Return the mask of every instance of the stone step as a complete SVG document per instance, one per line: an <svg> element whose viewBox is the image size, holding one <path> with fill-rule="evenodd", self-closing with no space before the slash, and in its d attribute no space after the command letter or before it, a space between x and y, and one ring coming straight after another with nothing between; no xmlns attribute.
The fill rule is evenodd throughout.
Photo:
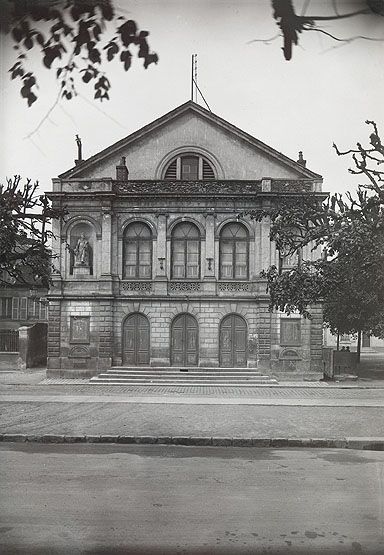
<svg viewBox="0 0 384 555"><path fill-rule="evenodd" d="M140 385L147 386L172 386L176 387L181 386L199 386L236 387L257 387L261 385L274 385L278 383L276 379L270 379L261 381L237 382L224 383L220 380L214 380L207 382L208 381L201 382L197 380L189 381L153 381L121 380L117 381L106 379L100 379L96 377L90 380L90 385L124 385L135 386Z"/></svg>
<svg viewBox="0 0 384 555"><path fill-rule="evenodd" d="M112 376L141 377L145 376L146 377L176 377L185 378L189 376L202 377L226 377L230 378L235 377L235 378L244 377L261 377L266 376L260 372L233 372L229 373L219 372L162 372L159 371L155 372L118 371L108 371L102 374L108 376Z"/></svg>
<svg viewBox="0 0 384 555"><path fill-rule="evenodd" d="M207 383L217 383L217 382L230 384L237 383L263 383L271 379L268 376L251 378L235 378L231 379L211 377L205 379L201 378L194 378L188 379L184 378L176 379L173 377L164 378L150 377L143 377L139 378L135 377L121 377L101 375L102 376L92 377L90 381L93 382L102 380L105 381L128 382L127 381L139 383L148 383L157 382L162 383L171 381L175 383L179 383L183 382L191 384L196 382Z"/></svg>
<svg viewBox="0 0 384 555"><path fill-rule="evenodd" d="M169 372L185 373L200 372L215 372L213 373L221 372L225 373L230 372L230 373L237 372L257 373L261 372L256 368L238 367L235 368L231 367L190 367L170 366L166 367L158 366L135 366L131 367L127 366L118 366L109 368L106 372L121 372L130 371L145 372L162 372L160 373Z"/></svg>
<svg viewBox="0 0 384 555"><path fill-rule="evenodd" d="M129 385L136 385L189 386L196 385L205 386L209 385L222 386L250 386L270 384L276 384L277 381L264 374L255 368L233 368L191 367L128 367L114 367L90 379L90 384Z"/></svg>

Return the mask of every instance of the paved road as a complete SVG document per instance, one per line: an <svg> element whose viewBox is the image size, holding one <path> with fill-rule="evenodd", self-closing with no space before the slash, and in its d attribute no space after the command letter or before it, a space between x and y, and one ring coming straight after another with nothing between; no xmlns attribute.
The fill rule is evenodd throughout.
<svg viewBox="0 0 384 555"><path fill-rule="evenodd" d="M100 554L202 554L235 555L239 553L345 554L361 553L378 554L384 552L384 453L340 450L280 450L146 446L1 444L0 451L2 465L0 507L2 553L55 554L95 553Z"/></svg>
<svg viewBox="0 0 384 555"><path fill-rule="evenodd" d="M313 438L382 437L384 428L384 389L336 388L320 385L316 387L257 387L253 388L187 387L122 386L60 385L27 385L1 384L0 393L1 433L114 435L239 437L244 438Z"/></svg>
<svg viewBox="0 0 384 555"><path fill-rule="evenodd" d="M5 402L1 404L0 433L48 434L76 434L97 435L101 434L147 436L192 436L258 438L329 438L362 437L382 437L384 428L384 410L380 407L335 407L313 406L277 406L209 404L130 403L90 402L26 402Z"/></svg>

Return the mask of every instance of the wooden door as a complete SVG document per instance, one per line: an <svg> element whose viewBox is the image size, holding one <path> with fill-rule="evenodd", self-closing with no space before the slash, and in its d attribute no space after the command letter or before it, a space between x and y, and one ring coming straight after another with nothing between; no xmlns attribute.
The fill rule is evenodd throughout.
<svg viewBox="0 0 384 555"><path fill-rule="evenodd" d="M230 314L223 319L220 326L220 366L225 367L246 367L247 363L247 327L245 321L239 316L234 314Z"/></svg>
<svg viewBox="0 0 384 555"><path fill-rule="evenodd" d="M171 337L171 364L174 366L197 366L198 362L198 326L194 317L189 314L182 314L175 318L172 324Z"/></svg>
<svg viewBox="0 0 384 555"><path fill-rule="evenodd" d="M143 315L138 313L130 315L125 321L123 331L123 363L130 366L143 365L148 365L150 360L149 345L150 330L147 318Z"/></svg>

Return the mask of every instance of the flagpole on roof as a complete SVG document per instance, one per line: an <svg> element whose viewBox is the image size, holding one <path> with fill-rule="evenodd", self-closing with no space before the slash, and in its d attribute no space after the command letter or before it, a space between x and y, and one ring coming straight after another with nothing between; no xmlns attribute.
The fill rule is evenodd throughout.
<svg viewBox="0 0 384 555"><path fill-rule="evenodd" d="M197 102L197 91L198 91L206 106L209 111L211 111L211 110L206 100L197 83L198 68L197 65L197 54L192 54L191 78L191 100Z"/></svg>

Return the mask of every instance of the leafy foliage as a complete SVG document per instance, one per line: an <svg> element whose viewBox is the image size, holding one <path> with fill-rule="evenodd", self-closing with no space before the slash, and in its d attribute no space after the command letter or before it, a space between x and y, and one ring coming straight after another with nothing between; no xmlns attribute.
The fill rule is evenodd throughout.
<svg viewBox="0 0 384 555"><path fill-rule="evenodd" d="M310 305L323 300L324 318L334 333L358 333L362 331L384 338L384 172L380 169L384 161L384 149L375 122L367 120L367 124L374 128L369 138L370 146L366 148L357 142L357 148L342 152L334 145L338 156L351 155L355 166L348 171L354 174L364 175L369 181L359 186L355 195L348 193L345 197L335 194L321 203L315 195L298 200L286 199L270 210L259 211L250 215L257 219L269 217L271 221L271 239L275 241L278 248L291 254L300 251L304 246L311 245L312 250L320 246L324 255L315 261L304 261L297 267L285 272L273 265L262 275L267 278L270 295L270 308L290 313L297 310L306 317L310 317Z"/></svg>
<svg viewBox="0 0 384 555"><path fill-rule="evenodd" d="M134 55L143 60L144 69L159 61L157 54L151 52L147 41L148 31L139 30L136 22L116 15L112 0L8 0L11 5L10 16L7 29L14 42L14 47L18 53L16 61L10 69L11 79L19 79L21 83L20 93L30 106L37 100L38 82L37 75L28 69L28 55L37 53L46 69L55 69L59 87L59 97L69 100L76 95L76 80L80 79L85 83L93 86L95 99L103 100L108 99L111 84L105 72L101 70L102 65L112 61L115 57L120 59L125 71L129 70ZM110 29L115 31L111 39Z"/></svg>
<svg viewBox="0 0 384 555"><path fill-rule="evenodd" d="M51 270L51 252L49 248L49 244L52 234L48 227L51 218L58 218L65 215L65 211L52 208L46 196L36 194L39 184L28 179L22 185L20 176L16 176L12 179L7 179L6 185L0 183L0 286L7 286L16 284L49 286Z"/></svg>

